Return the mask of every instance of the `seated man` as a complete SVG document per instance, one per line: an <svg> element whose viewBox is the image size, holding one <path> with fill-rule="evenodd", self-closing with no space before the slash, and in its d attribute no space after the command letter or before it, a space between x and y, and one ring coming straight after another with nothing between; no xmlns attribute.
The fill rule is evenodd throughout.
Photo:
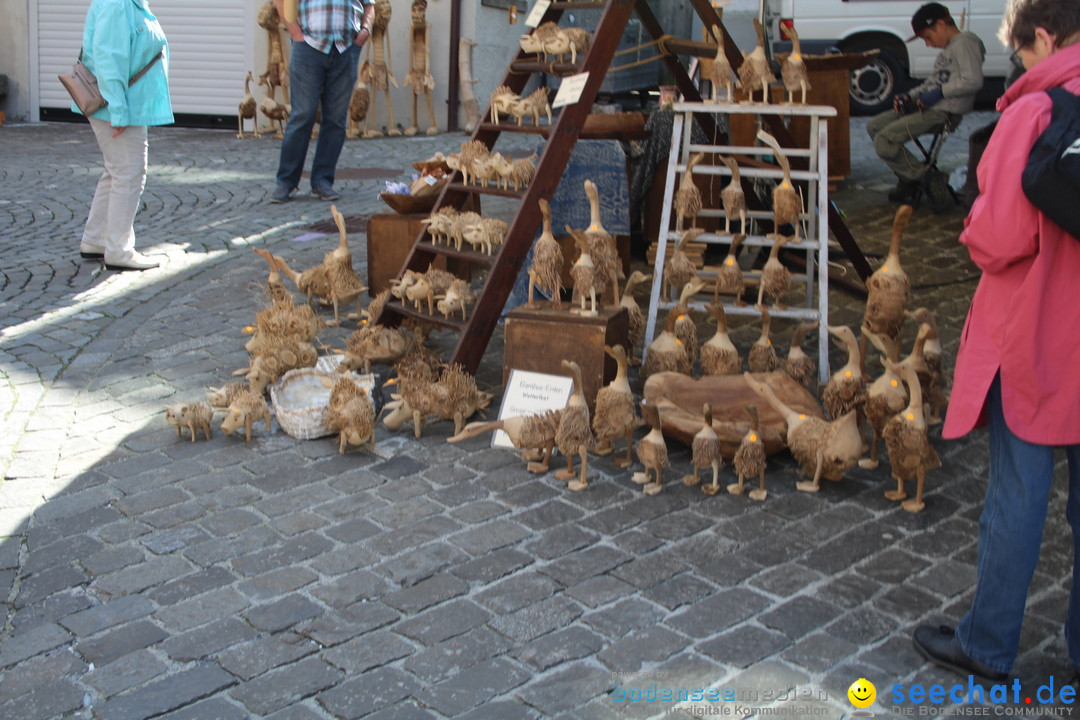
<svg viewBox="0 0 1080 720"><path fill-rule="evenodd" d="M888 196L891 202L909 203L913 200L922 180L925 169L922 161L905 148L905 143L918 135L938 132L949 120L954 128L959 123L962 115L973 110L975 96L983 84L982 66L985 54L984 43L973 33L959 30L946 7L932 1L919 8L912 19L913 36L907 42L921 38L928 47L943 49L935 62L931 76L907 93L894 97L894 109L883 112L870 120L866 130L874 142L875 151L898 177L898 185Z"/></svg>

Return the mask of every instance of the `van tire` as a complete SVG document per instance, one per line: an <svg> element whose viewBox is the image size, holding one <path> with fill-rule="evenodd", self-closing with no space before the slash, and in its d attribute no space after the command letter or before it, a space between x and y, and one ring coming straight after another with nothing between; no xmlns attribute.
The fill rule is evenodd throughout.
<svg viewBox="0 0 1080 720"><path fill-rule="evenodd" d="M853 43L844 47L844 51L850 53L860 53L877 49L881 52L868 66L852 71L850 82L850 109L852 115L874 115L892 108L894 96L910 87L912 82L902 61L888 48L878 47L869 42L863 41Z"/></svg>

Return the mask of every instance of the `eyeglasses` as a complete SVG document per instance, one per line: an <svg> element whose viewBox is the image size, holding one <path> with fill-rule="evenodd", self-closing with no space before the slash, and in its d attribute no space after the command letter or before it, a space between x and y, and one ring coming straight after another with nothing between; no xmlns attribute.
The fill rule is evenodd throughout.
<svg viewBox="0 0 1080 720"><path fill-rule="evenodd" d="M1023 62L1019 55L1020 48L1011 51L1009 55L1009 60L1012 65L1016 67L1023 67Z"/></svg>

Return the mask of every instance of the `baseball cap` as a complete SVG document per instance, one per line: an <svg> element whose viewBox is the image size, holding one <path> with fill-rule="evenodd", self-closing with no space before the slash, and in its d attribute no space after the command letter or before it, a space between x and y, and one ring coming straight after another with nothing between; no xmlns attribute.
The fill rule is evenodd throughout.
<svg viewBox="0 0 1080 720"><path fill-rule="evenodd" d="M931 2L925 4L918 9L914 15L911 22L912 29L915 34L907 39L907 42L911 42L919 37L918 33L932 26L939 20L951 19L951 15L948 9L942 4L935 2Z"/></svg>

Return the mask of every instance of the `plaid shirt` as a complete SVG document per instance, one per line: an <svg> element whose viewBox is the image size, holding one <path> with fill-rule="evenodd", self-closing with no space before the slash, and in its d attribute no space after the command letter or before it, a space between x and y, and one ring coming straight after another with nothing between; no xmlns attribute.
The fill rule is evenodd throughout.
<svg viewBox="0 0 1080 720"><path fill-rule="evenodd" d="M329 53L332 46L336 46L340 52L344 52L360 31L364 13L364 4L373 4L374 0L367 3L363 0L299 0L297 14L297 21L309 45L323 53Z"/></svg>

